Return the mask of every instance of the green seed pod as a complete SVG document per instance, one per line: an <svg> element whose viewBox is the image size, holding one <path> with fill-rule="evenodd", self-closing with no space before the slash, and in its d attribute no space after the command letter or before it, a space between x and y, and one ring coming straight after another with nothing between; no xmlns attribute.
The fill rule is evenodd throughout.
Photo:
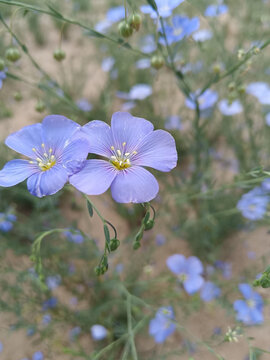
<svg viewBox="0 0 270 360"><path fill-rule="evenodd" d="M221 66L219 64L215 64L212 69L213 69L214 74L218 74L216 75L220 74L221 70Z"/></svg>
<svg viewBox="0 0 270 360"><path fill-rule="evenodd" d="M19 50L15 47L11 47L6 50L5 55L6 59L12 62L15 62L21 58L21 54Z"/></svg>
<svg viewBox="0 0 270 360"><path fill-rule="evenodd" d="M118 239L114 238L115 239L111 239L109 245L111 251L115 251L120 245L120 241Z"/></svg>
<svg viewBox="0 0 270 360"><path fill-rule="evenodd" d="M156 69L158 70L164 66L164 60L162 56L158 55L154 55L151 59L151 66Z"/></svg>
<svg viewBox="0 0 270 360"><path fill-rule="evenodd" d="M66 53L61 49L56 49L54 52L53 56L56 61L60 62L65 59L66 55Z"/></svg>
<svg viewBox="0 0 270 360"><path fill-rule="evenodd" d="M246 87L243 85L239 86L238 89L237 87L238 93L242 95L246 93Z"/></svg>
<svg viewBox="0 0 270 360"><path fill-rule="evenodd" d="M35 108L36 111L42 113L45 109L45 105L43 101L41 100L39 100L36 105Z"/></svg>
<svg viewBox="0 0 270 360"><path fill-rule="evenodd" d="M94 270L94 271L97 276L100 276L101 274L101 268L98 266L96 266Z"/></svg>
<svg viewBox="0 0 270 360"><path fill-rule="evenodd" d="M153 228L154 224L155 223L153 219L151 220L149 220L145 225L145 231L149 230Z"/></svg>
<svg viewBox="0 0 270 360"><path fill-rule="evenodd" d="M230 91L234 91L236 86L237 85L233 82L231 82L228 86L228 90Z"/></svg>
<svg viewBox="0 0 270 360"><path fill-rule="evenodd" d="M0 59L0 71L3 71L5 67L5 62L1 57Z"/></svg>
<svg viewBox="0 0 270 360"><path fill-rule="evenodd" d="M20 92L16 92L14 95L14 99L19 102L19 101L23 100L21 99L23 98L21 93Z"/></svg>
<svg viewBox="0 0 270 360"><path fill-rule="evenodd" d="M134 14L130 16L128 20L128 24L134 29L137 31L139 31L142 21L142 18L140 14L136 13L134 13Z"/></svg>
<svg viewBox="0 0 270 360"><path fill-rule="evenodd" d="M141 246L140 242L135 241L133 244L133 249L136 250L140 248Z"/></svg>
<svg viewBox="0 0 270 360"><path fill-rule="evenodd" d="M121 22L118 26L119 33L122 37L127 38L131 36L133 32L133 29L125 20Z"/></svg>

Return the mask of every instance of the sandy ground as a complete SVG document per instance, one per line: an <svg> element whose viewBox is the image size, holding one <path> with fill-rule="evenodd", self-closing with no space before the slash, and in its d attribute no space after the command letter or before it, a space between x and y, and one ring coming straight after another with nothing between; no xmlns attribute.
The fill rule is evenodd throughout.
<svg viewBox="0 0 270 360"><path fill-rule="evenodd" d="M0 332L0 339L4 346L4 350L0 356L4 360L18 360L26 356L31 357L34 351L43 350L46 355L46 359L68 360L74 358L67 355L61 355L61 348L64 344L62 339L67 333L68 329L59 328L55 337L52 351L52 344L46 343L39 343L36 337L27 338L25 330L19 330L15 332L9 332L9 327L14 321L14 316L3 312L0 316L1 327ZM269 242L268 229L263 227L248 233L242 232L232 237L225 242L223 259L232 263L233 273L233 278L239 277L245 269L261 267L260 257L265 255L266 261L270 261L270 257L265 250ZM33 97L36 91L20 83L5 84L0 96L6 98L13 111L12 117L0 122L1 141L10 133L17 130L26 125L41 121L43 115L37 113L34 109L36 101ZM84 44L85 57L91 59L87 65L86 73L88 80L84 89L84 94L91 100L97 99L106 82L106 75L101 71L100 64L94 60L95 49L90 40L84 40L83 45L80 40L81 32L73 27L69 32L69 41L64 41L63 47L67 54L66 69L76 58L76 53ZM221 327L224 335L228 327L235 324L233 317L228 317L225 311L217 305L210 304L204 306L200 312L185 321L185 325L192 334L201 339L207 339L212 334L215 327ZM165 263L168 256L174 253L190 254L187 244L181 239L172 236L165 227L157 221L156 227L150 234L142 249L134 257L135 261L146 250L149 242L154 241L155 234L162 233L167 237L168 242L157 250L152 261L152 273L148 276L153 277L166 268ZM52 53L58 43L58 34L51 30L47 35L47 46L42 48L36 46L31 39L27 39L27 44L31 43L31 52L39 63L53 76L60 77L59 64L52 60ZM101 247L103 242L102 227L100 221L95 217L90 221L83 199L77 196L77 202L84 209L80 212L73 213L68 207L63 208L64 215L69 219L77 219L80 229L97 239ZM95 203L106 217L116 225L123 239L128 233L128 225L116 212L109 195L105 195L94 199ZM270 350L269 340L270 328L270 307L265 306L265 325L247 329L247 335L257 337L251 344ZM241 340L236 344L222 344L215 350L227 360L243 360L248 352L246 341ZM24 55L19 64L24 74L38 79L39 73L35 72ZM9 263L19 264L23 268L28 268L31 262L26 258L16 258L11 252L8 259ZM210 360L217 358L204 349L192 355L195 360ZM173 349L181 344L182 337L178 334L169 338L165 346L169 349ZM155 344L150 338L146 340L139 337L137 341L140 349L151 350ZM11 96L15 89L22 92L24 100L15 104ZM61 287L55 291L61 302L66 302L67 295ZM86 349L91 350L91 342L90 335L81 339L81 343ZM155 86L162 82L162 86L169 89L172 85L169 79L165 84L160 77ZM248 257L248 252L255 252L257 257L251 261ZM268 290L258 290L267 298ZM264 355L259 359L264 360L270 359L270 355ZM167 114L167 109L163 107L161 111ZM75 62L75 66L79 67L82 65ZM121 251L131 251L125 248ZM177 356L170 359L180 359ZM156 106L159 111L159 106L157 102ZM43 19L46 26L47 20ZM177 112L177 107L172 111Z"/></svg>

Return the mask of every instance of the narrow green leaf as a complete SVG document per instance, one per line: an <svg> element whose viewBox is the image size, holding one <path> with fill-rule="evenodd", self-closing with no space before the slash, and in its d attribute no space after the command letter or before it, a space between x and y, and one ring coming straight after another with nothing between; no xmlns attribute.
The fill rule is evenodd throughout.
<svg viewBox="0 0 270 360"><path fill-rule="evenodd" d="M158 10L155 0L147 0L148 4L156 11L158 11Z"/></svg>
<svg viewBox="0 0 270 360"><path fill-rule="evenodd" d="M87 206L90 217L93 217L93 208L91 203L89 203L91 202L87 200Z"/></svg>

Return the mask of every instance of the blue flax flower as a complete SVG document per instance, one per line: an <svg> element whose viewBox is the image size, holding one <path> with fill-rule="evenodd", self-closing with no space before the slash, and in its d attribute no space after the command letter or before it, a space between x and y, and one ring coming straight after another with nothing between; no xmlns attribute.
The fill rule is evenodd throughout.
<svg viewBox="0 0 270 360"><path fill-rule="evenodd" d="M90 152L106 158L106 160L98 159L87 160L82 170L70 178L70 183L79 190L89 195L98 195L104 193L110 186L112 195L115 201L122 203L127 203L131 202L138 203L147 202L153 199L157 195L159 188L158 183L154 176L143 167L151 167L159 171L168 172L176 166L177 160L177 154L174 139L169 133L163 130L154 130L152 123L142 118L134 117L130 114L126 112L117 112L112 115L111 127L104 122L96 120L87 124L82 128L90 145Z"/></svg>
<svg viewBox="0 0 270 360"><path fill-rule="evenodd" d="M30 193L38 197L54 194L60 190L68 180L69 176L79 171L83 165L88 154L89 146L87 140L79 138L80 126L71 120L59 115L52 115L44 118L42 123L27 126L7 137L5 142L7 146L31 159L29 160L16 159L8 162L0 172L0 186L7 187L13 186L27 179L27 186Z"/></svg>
<svg viewBox="0 0 270 360"><path fill-rule="evenodd" d="M13 228L13 224L17 219L17 218L14 214L10 214L0 213L0 231L4 232L8 232Z"/></svg>
<svg viewBox="0 0 270 360"><path fill-rule="evenodd" d="M216 17L225 13L228 12L228 6L222 3L217 5L215 4L209 5L206 9L204 15L210 17Z"/></svg>
<svg viewBox="0 0 270 360"><path fill-rule="evenodd" d="M226 99L222 99L219 103L218 106L221 113L226 116L232 116L240 113L243 111L243 107L239 100L236 100L231 103Z"/></svg>
<svg viewBox="0 0 270 360"><path fill-rule="evenodd" d="M203 111L213 107L217 100L218 100L218 96L217 92L210 89L207 89L203 94L198 97L199 107L201 111ZM191 98L194 98L192 99L186 99L186 106L193 110L196 109L195 96L197 96L200 92L200 90L199 89L196 93L191 95Z"/></svg>
<svg viewBox="0 0 270 360"><path fill-rule="evenodd" d="M257 187L242 196L240 200L238 201L237 206L238 210L241 211L242 215L246 218L250 220L259 220L263 218L266 212L268 203L269 202L269 198L264 192L261 188Z"/></svg>
<svg viewBox="0 0 270 360"><path fill-rule="evenodd" d="M125 7L123 6L115 6L117 7L113 7L107 11L106 18L106 19L112 23L114 23L118 22L123 19L124 19L125 15Z"/></svg>
<svg viewBox="0 0 270 360"><path fill-rule="evenodd" d="M207 29L201 29L193 34L192 37L196 42L203 42L209 40L213 37L213 34L211 30Z"/></svg>
<svg viewBox="0 0 270 360"><path fill-rule="evenodd" d="M246 91L247 93L252 95L256 97L261 104L266 105L270 105L270 85L264 82L254 82L252 83L251 83L247 86Z"/></svg>
<svg viewBox="0 0 270 360"><path fill-rule="evenodd" d="M172 11L181 4L184 0L155 0L158 10L158 14L162 17L166 18L172 15ZM149 5L144 5L140 7L140 8L143 13L148 14L152 17L150 18L156 19L158 16L156 11Z"/></svg>
<svg viewBox="0 0 270 360"><path fill-rule="evenodd" d="M221 289L212 282L208 281L206 282L205 282L201 290L200 295L201 299L206 302L209 302L216 298L220 297L221 293Z"/></svg>
<svg viewBox="0 0 270 360"><path fill-rule="evenodd" d="M80 231L71 229L64 232L64 234L69 241L74 243L77 244L82 244L84 242L84 238Z"/></svg>
<svg viewBox="0 0 270 360"><path fill-rule="evenodd" d="M246 300L236 300L234 303L234 308L237 313L237 319L247 325L252 325L259 324L263 323L264 319L263 314L263 300L261 296L257 292L253 291L252 287L248 284L239 284L239 289L245 299Z"/></svg>
<svg viewBox="0 0 270 360"><path fill-rule="evenodd" d="M92 338L96 341L99 341L105 339L107 337L108 333L107 329L103 326L99 324L96 324L92 326L91 329L90 328Z"/></svg>
<svg viewBox="0 0 270 360"><path fill-rule="evenodd" d="M1 89L3 84L3 80L6 79L6 75L5 71L0 71L0 89Z"/></svg>
<svg viewBox="0 0 270 360"><path fill-rule="evenodd" d="M176 327L175 323L173 322L174 318L174 314L173 309L170 305L169 307L160 307L156 313L155 318L151 319L149 325L149 334L154 337L156 343L163 343L166 339L169 336L175 331Z"/></svg>
<svg viewBox="0 0 270 360"><path fill-rule="evenodd" d="M204 280L202 276L203 270L203 266L201 262L197 257L193 256L189 257L190 258L185 258L185 256L181 254L174 254L167 259L167 265L170 270L175 274L182 284L187 293L191 295L198 291L202 287Z"/></svg>
<svg viewBox="0 0 270 360"><path fill-rule="evenodd" d="M193 32L198 30L200 26L200 21L198 17L190 18L186 16L179 15L175 15L172 19L172 26L167 23L165 25L165 32L167 39L168 44L170 45L177 42L181 41L184 38L192 34ZM162 30L160 27L161 37L159 41L162 45L166 45L166 41L163 35L162 34Z"/></svg>

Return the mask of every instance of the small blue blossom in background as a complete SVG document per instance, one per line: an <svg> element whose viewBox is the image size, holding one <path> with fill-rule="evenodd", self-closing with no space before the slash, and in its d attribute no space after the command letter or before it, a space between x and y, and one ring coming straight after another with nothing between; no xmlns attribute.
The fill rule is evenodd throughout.
<svg viewBox="0 0 270 360"><path fill-rule="evenodd" d="M107 57L103 59L101 65L103 71L106 72L110 72L113 68L115 63L115 59L112 57Z"/></svg>
<svg viewBox="0 0 270 360"><path fill-rule="evenodd" d="M149 96L152 95L152 88L150 85L146 84L136 84L138 85L134 85L130 90L129 95L129 99L132 100L143 100Z"/></svg>
<svg viewBox="0 0 270 360"><path fill-rule="evenodd" d="M218 99L218 93L215 91L208 89L203 94L198 97L199 107L201 111L203 111L213 107L217 101ZM197 90L197 92L191 96L195 99L193 101L187 98L186 101L186 106L191 109L193 110L196 109L195 97L200 94L200 90Z"/></svg>
<svg viewBox="0 0 270 360"><path fill-rule="evenodd" d="M250 220L259 220L263 218L266 212L268 203L269 201L269 197L264 193L260 187L257 187L242 196L240 200L238 201L237 206L238 210L241 212L244 217Z"/></svg>
<svg viewBox="0 0 270 360"><path fill-rule="evenodd" d="M155 51L156 51L157 47L156 40L155 42L155 37L152 35L146 35L140 39L140 47L141 51L147 54L149 54Z"/></svg>
<svg viewBox="0 0 270 360"><path fill-rule="evenodd" d="M172 11L181 4L184 0L155 0L156 5L157 5L159 16L166 18L172 15ZM155 19L157 18L157 14L155 10L149 5L144 5L140 7L140 9L143 13L148 14L152 17L151 18Z"/></svg>
<svg viewBox="0 0 270 360"><path fill-rule="evenodd" d="M166 243L166 239L164 235L160 234L157 234L156 237L156 244L159 246L161 246L165 244Z"/></svg>
<svg viewBox="0 0 270 360"><path fill-rule="evenodd" d="M1 341L0 344L0 354L3 350L3 345Z"/></svg>
<svg viewBox="0 0 270 360"><path fill-rule="evenodd" d="M127 100L132 100L130 101L139 100L143 100L152 95L152 88L150 85L146 84L136 84L130 89L129 93L122 92L120 91L117 92L117 96L122 99Z"/></svg>
<svg viewBox="0 0 270 360"><path fill-rule="evenodd" d="M246 300L236 300L234 303L234 308L237 313L236 319L240 321L247 325L262 324L264 320L263 313L263 300L261 296L257 292L253 291L252 287L248 284L239 284L239 289L245 299Z"/></svg>
<svg viewBox="0 0 270 360"><path fill-rule="evenodd" d="M166 339L168 337L175 331L176 327L176 326L173 320L175 319L174 315L173 308L169 306L170 307L162 307L158 309L154 318L150 320L149 327L149 334L154 337L155 342L158 343L163 343Z"/></svg>
<svg viewBox="0 0 270 360"><path fill-rule="evenodd" d="M32 357L32 360L43 360L44 358L44 356L42 352L40 351L38 351L34 353Z"/></svg>
<svg viewBox="0 0 270 360"><path fill-rule="evenodd" d="M77 327L72 328L69 333L69 335L70 341L74 341L79 335L81 333L81 329L78 325Z"/></svg>
<svg viewBox="0 0 270 360"><path fill-rule="evenodd" d="M207 29L201 29L193 34L192 37L196 42L203 42L209 40L213 37L213 34L211 30Z"/></svg>
<svg viewBox="0 0 270 360"><path fill-rule="evenodd" d="M49 314L44 314L42 320L42 324L44 325L48 325L51 321L51 315Z"/></svg>
<svg viewBox="0 0 270 360"><path fill-rule="evenodd" d="M90 330L91 331L91 335L93 339L93 340L98 341L102 340L106 338L108 333L107 329L103 326L98 324L96 324L92 326Z"/></svg>
<svg viewBox="0 0 270 360"><path fill-rule="evenodd" d="M36 331L35 327L30 327L28 328L26 334L27 332L27 336L31 337L32 336L36 333Z"/></svg>
<svg viewBox="0 0 270 360"><path fill-rule="evenodd" d="M13 228L14 224L13 224L17 219L17 218L14 214L10 214L0 213L0 231L4 232L8 232Z"/></svg>
<svg viewBox="0 0 270 360"><path fill-rule="evenodd" d="M6 79L6 75L5 71L0 71L0 89L2 89L3 84L3 80Z"/></svg>
<svg viewBox="0 0 270 360"><path fill-rule="evenodd" d="M47 277L45 282L46 282L47 287L51 290L56 289L61 283L61 276L59 275L52 275Z"/></svg>
<svg viewBox="0 0 270 360"><path fill-rule="evenodd" d="M231 103L226 99L223 99L219 102L218 107L219 109L222 114L226 116L232 116L240 113L243 112L243 107L239 100L236 100Z"/></svg>
<svg viewBox="0 0 270 360"><path fill-rule="evenodd" d="M48 300L44 301L42 306L42 310L45 311L49 309L54 308L57 306L58 302L57 298L53 297L49 298Z"/></svg>
<svg viewBox="0 0 270 360"><path fill-rule="evenodd" d="M186 292L191 295L200 290L204 282L202 275L203 271L203 266L201 262L197 257L193 256L189 257L190 258L185 258L185 256L181 254L174 254L167 259L167 265L170 270L174 273L183 285Z"/></svg>
<svg viewBox="0 0 270 360"><path fill-rule="evenodd" d="M143 58L143 59L138 60L135 65L136 65L136 68L139 69L146 69L151 67L151 60L147 58Z"/></svg>
<svg viewBox="0 0 270 360"><path fill-rule="evenodd" d="M84 238L80 231L76 230L67 230L69 231L65 231L64 234L69 241L74 243L77 244L82 244L84 242Z"/></svg>
<svg viewBox="0 0 270 360"><path fill-rule="evenodd" d="M108 10L106 15L106 19L112 23L114 23L118 22L123 19L124 19L125 15L125 10L124 6L116 6L118 7L114 7Z"/></svg>
<svg viewBox="0 0 270 360"><path fill-rule="evenodd" d="M224 14L228 12L228 6L222 3L221 3L217 5L215 4L209 5L206 9L204 15L210 17L216 17L220 15Z"/></svg>
<svg viewBox="0 0 270 360"><path fill-rule="evenodd" d="M230 279L232 276L232 264L230 263L218 260L217 260L214 265L223 272L222 273L222 274L225 279Z"/></svg>
<svg viewBox="0 0 270 360"><path fill-rule="evenodd" d="M221 296L221 289L212 282L208 281L206 282L205 282L201 290L200 295L201 299L206 302L209 302Z"/></svg>
<svg viewBox="0 0 270 360"><path fill-rule="evenodd" d="M123 112L129 111L135 107L136 105L135 101L128 101L122 104L122 106L121 111L125 111Z"/></svg>
<svg viewBox="0 0 270 360"><path fill-rule="evenodd" d="M93 107L91 103L86 99L82 98L82 99L77 100L76 104L80 110L84 111L85 112L89 112L91 111Z"/></svg>
<svg viewBox="0 0 270 360"><path fill-rule="evenodd" d="M164 126L166 130L181 130L182 128L181 119L180 117L176 115L174 115L167 117L167 118Z"/></svg>
<svg viewBox="0 0 270 360"><path fill-rule="evenodd" d="M270 88L269 84L262 82L254 82L252 83L251 83L247 86L246 91L247 93L252 95L256 97L261 104L266 105L270 105Z"/></svg>
<svg viewBox="0 0 270 360"><path fill-rule="evenodd" d="M172 26L167 23L166 22L164 26L165 28L165 32L168 44L170 45L172 44L180 41L186 37L191 35L191 34L199 29L200 25L200 21L198 17L190 18L186 16L175 15L172 19ZM163 35L162 34L162 28L160 28L161 36L159 40L159 43L165 46L166 45L166 41Z"/></svg>

